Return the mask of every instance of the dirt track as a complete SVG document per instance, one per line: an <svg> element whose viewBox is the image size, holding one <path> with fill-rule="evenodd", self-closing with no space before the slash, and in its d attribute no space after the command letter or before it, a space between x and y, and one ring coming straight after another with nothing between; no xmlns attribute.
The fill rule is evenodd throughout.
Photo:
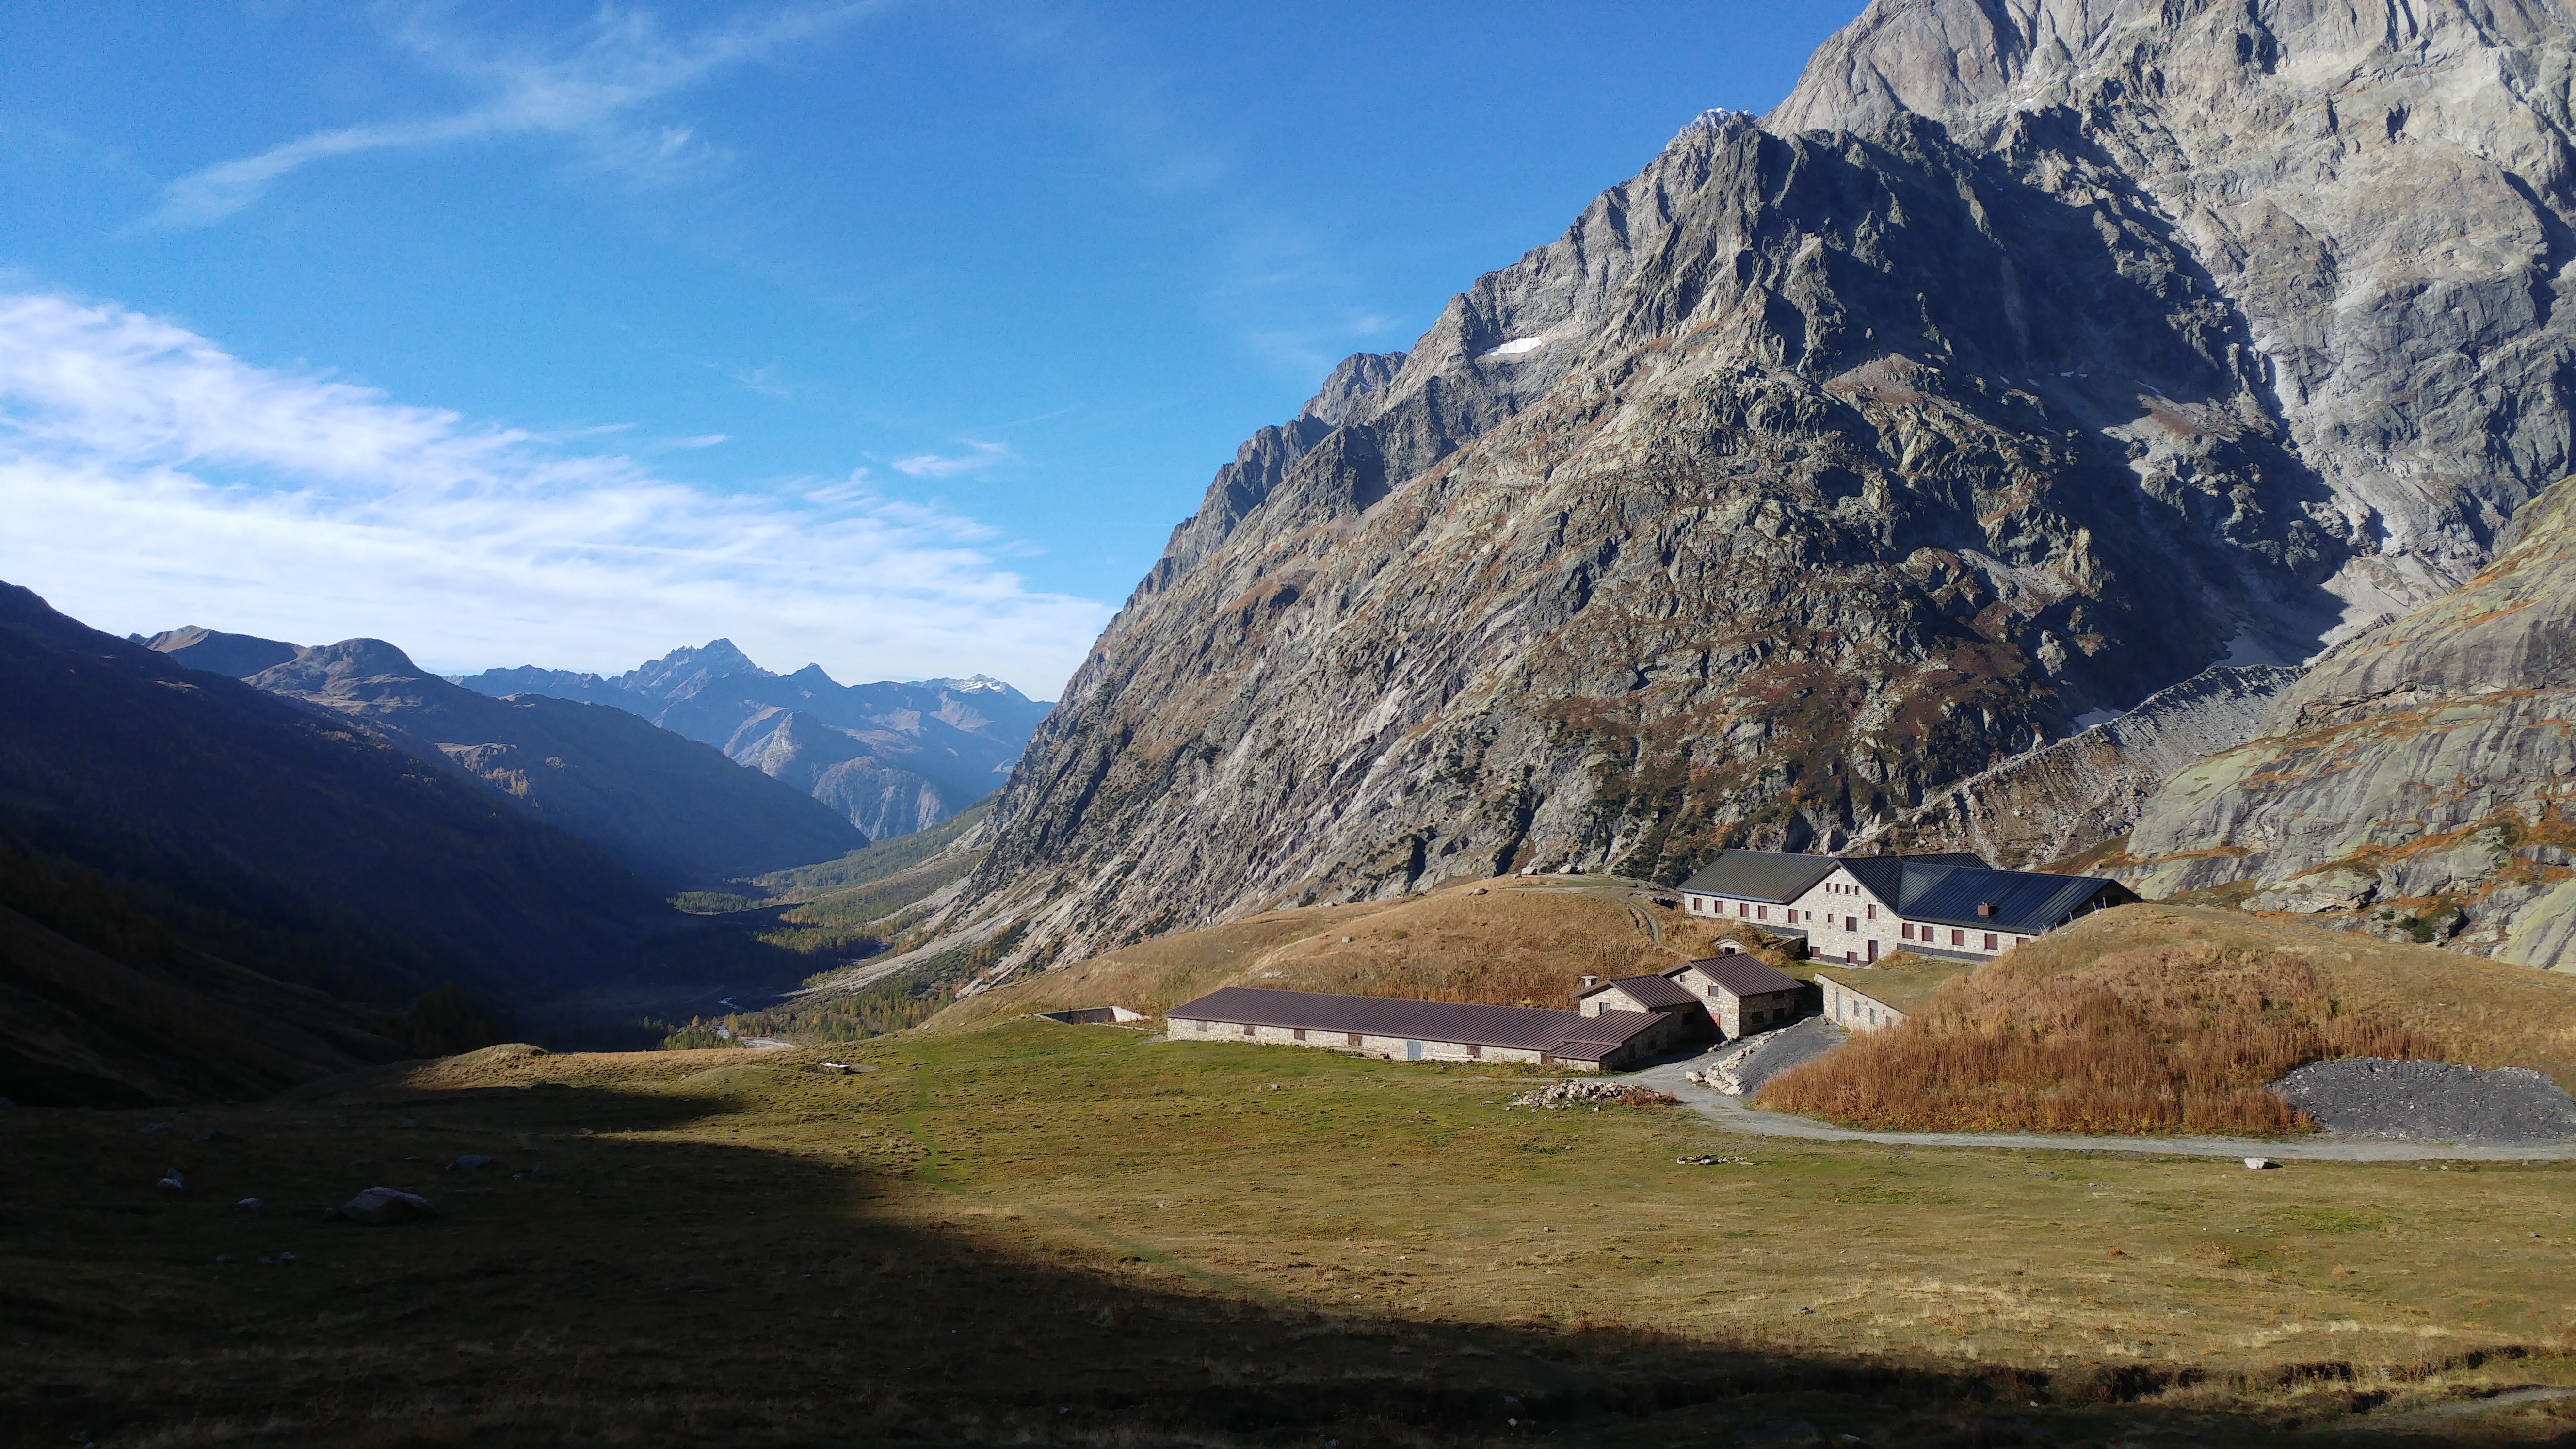
<svg viewBox="0 0 2576 1449"><path fill-rule="evenodd" d="M1701 1069L1708 1057L1696 1057L1646 1068L1626 1080L1672 1092L1682 1103L1729 1129L1763 1136L1825 1141L1858 1141L1907 1146L2000 1148L2220 1157L2263 1157L2278 1161L2547 1161L2576 1159L2576 1142L2534 1146L2470 1146L2331 1136L2275 1140L2203 1136L2145 1137L2105 1137L2064 1134L1876 1132L1842 1128L1811 1119L1760 1110L1684 1079L1686 1073Z"/></svg>

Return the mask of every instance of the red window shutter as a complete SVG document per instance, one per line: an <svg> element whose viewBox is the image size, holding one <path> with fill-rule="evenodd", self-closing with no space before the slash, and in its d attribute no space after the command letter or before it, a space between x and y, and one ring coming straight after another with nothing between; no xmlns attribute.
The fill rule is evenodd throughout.
<svg viewBox="0 0 2576 1449"><path fill-rule="evenodd" d="M1984 933L1984 949L1991 951L1998 950L1998 938L1996 933Z"/></svg>

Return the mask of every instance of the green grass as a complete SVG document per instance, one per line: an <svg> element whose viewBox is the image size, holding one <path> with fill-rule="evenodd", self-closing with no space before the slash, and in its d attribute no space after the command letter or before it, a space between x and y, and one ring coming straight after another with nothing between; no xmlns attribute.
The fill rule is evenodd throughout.
<svg viewBox="0 0 2576 1449"><path fill-rule="evenodd" d="M832 1054L877 1069L848 1077L813 1071L818 1052L512 1058L500 1050L293 1103L190 1112L174 1134L141 1135L145 1113L14 1112L0 1166L0 1418L25 1443L269 1444L987 1442L1114 1444L1471 1444L1553 1432L1563 1444L1692 1443L1791 1417L1871 1442L2254 1441L2291 1420L2337 1437L2402 1412L2513 1384L2569 1384L2576 1166L2307 1165L2255 1175L2227 1163L1775 1142L1732 1137L1680 1109L1512 1110L1509 1082L1289 1048L1153 1043L1138 1031L1022 1022L882 1038ZM377 1230L322 1223L318 1209L378 1181L434 1197L440 1222ZM2565 1430L2544 1403L2443 1423L2452 1439ZM469 1150L501 1159L478 1173L439 1170ZM187 1170L186 1192L151 1185L172 1164ZM1703 1151L1752 1165L1678 1166Z"/></svg>

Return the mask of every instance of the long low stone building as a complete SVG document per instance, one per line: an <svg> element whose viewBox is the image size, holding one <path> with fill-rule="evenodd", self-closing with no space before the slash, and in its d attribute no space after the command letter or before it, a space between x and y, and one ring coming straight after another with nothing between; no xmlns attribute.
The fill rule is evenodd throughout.
<svg viewBox="0 0 2576 1449"><path fill-rule="evenodd" d="M1309 1046L1396 1060L1512 1061L1577 1070L1620 1070L1690 1038L1690 1023L1675 1011L1601 1010L1591 1016L1573 1011L1331 994L1229 986L1166 1012L1172 1040L1235 1041Z"/></svg>

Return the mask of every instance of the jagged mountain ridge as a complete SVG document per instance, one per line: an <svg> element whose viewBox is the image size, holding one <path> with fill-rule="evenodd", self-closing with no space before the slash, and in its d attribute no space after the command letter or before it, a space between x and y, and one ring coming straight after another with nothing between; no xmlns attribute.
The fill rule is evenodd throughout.
<svg viewBox="0 0 2576 1449"><path fill-rule="evenodd" d="M499 700L426 673L389 642L361 639L300 650L292 659L249 676L246 682L275 695L353 719L399 748L489 786L528 812L593 843L642 879L670 888L701 886L834 857L867 844L860 831L801 792L623 710L526 693Z"/></svg>
<svg viewBox="0 0 2576 1449"><path fill-rule="evenodd" d="M1670 877L1717 844L1829 845L2099 708L2123 706L2214 663L2290 658L2449 585L2567 454L2566 323L2554 305L2566 256L2565 65L2527 52L2568 29L2534 5L2476 39L2457 5L2366 43L2339 18L2283 6L1907 3L1873 5L1767 121L1710 116L1548 246L1479 281L1405 354L1352 360L1296 420L1250 439L1097 645L1000 801L993 848L957 919L979 933L1030 920L1015 961L1042 960L1267 903L1384 894L1455 874L1575 863ZM2367 208L2297 215L2329 143L2355 178L2334 194L2406 207L2409 237L2468 239L2431 253L2332 230ZM2236 123L2324 104L2360 73L2403 123L2309 132ZM2503 70L2532 82L2489 102L2460 89ZM2083 37L2064 66L2028 35Z"/></svg>
<svg viewBox="0 0 2576 1449"><path fill-rule="evenodd" d="M935 826L997 788L1049 707L987 677L841 686L815 664L782 676L760 667L728 640L718 639L701 648L682 648L617 677L527 667L491 670L459 681L472 690L497 696L525 693L613 706L720 749L730 758L806 792L844 816L873 840Z"/></svg>

